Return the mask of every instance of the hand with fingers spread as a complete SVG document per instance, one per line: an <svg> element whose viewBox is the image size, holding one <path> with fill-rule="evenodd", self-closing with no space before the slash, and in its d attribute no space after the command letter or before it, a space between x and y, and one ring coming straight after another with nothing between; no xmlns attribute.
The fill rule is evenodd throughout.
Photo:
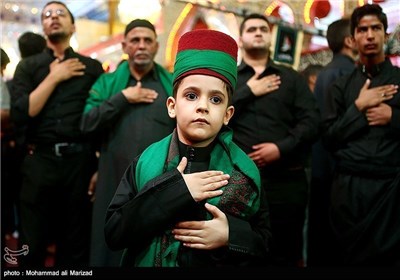
<svg viewBox="0 0 400 280"><path fill-rule="evenodd" d="M155 90L147 88L142 88L141 82L139 80L135 86L133 86L129 87L123 90L122 89L122 94L125 96L129 103L153 103L156 98L158 97L158 93Z"/></svg>
<svg viewBox="0 0 400 280"><path fill-rule="evenodd" d="M71 77L78 76L82 76L86 73L84 71L86 67L82 62L80 62L78 58L72 58L62 61L58 60L60 59L55 59L50 65L50 74L52 78L53 79L58 82L61 82L70 79Z"/></svg>
<svg viewBox="0 0 400 280"><path fill-rule="evenodd" d="M181 241L184 246L197 249L209 250L218 248L228 245L229 235L229 224L226 215L218 208L206 202L205 207L212 215L213 219L205 221L189 221L179 222L172 231L175 239Z"/></svg>
<svg viewBox="0 0 400 280"><path fill-rule="evenodd" d="M185 168L187 164L187 158L183 157L177 168L182 175L190 193L195 201L198 202L203 200L221 195L223 191L218 189L228 184L228 181L230 177L229 174L225 174L221 171L207 171L199 172L188 174L183 173Z"/></svg>
<svg viewBox="0 0 400 280"><path fill-rule="evenodd" d="M379 86L377 87L369 88L371 83L370 79L367 79L365 83L361 89L358 98L355 100L355 104L359 111L363 112L369 108L376 106L385 101L392 99L395 94L396 94L398 89L398 85L391 84Z"/></svg>
<svg viewBox="0 0 400 280"><path fill-rule="evenodd" d="M247 84L255 96L261 96L269 93L278 89L281 82L280 77L274 74L259 78L259 75L256 73L252 78L247 81Z"/></svg>

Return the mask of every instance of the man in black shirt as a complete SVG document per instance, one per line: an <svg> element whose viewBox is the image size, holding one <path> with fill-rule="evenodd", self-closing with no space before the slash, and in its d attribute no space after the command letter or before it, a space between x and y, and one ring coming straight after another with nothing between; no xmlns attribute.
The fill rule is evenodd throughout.
<svg viewBox="0 0 400 280"><path fill-rule="evenodd" d="M55 265L60 266L70 265L85 266L88 262L90 219L90 199L87 194L90 178L96 169L96 157L90 143L83 137L79 127L80 119L90 87L103 72L100 62L76 53L68 44L75 30L74 17L63 2L51 1L44 6L41 16L43 29L48 41L48 48L43 52L20 61L16 69L12 89L11 116L16 126L26 126L26 137L28 152L22 165L23 181L20 197L21 233L21 246L27 245L30 252L20 258L20 266L43 267L45 263L46 250L49 240L56 243L56 254Z"/></svg>
<svg viewBox="0 0 400 280"><path fill-rule="evenodd" d="M302 253L303 228L305 219L305 213L308 197L308 183L304 167L312 143L318 134L318 126L320 118L316 102L304 78L294 70L284 66L275 64L270 58L271 33L268 21L265 16L257 14L251 14L244 19L240 27L240 36L239 45L242 51L243 60L238 69L238 82L233 98L235 112L231 126L234 131L234 140L254 161L260 169L263 185L266 191L270 212L272 237L271 250L273 265L284 266L296 266L301 265Z"/></svg>
<svg viewBox="0 0 400 280"><path fill-rule="evenodd" d="M400 220L398 216L400 212L400 100L399 90L400 69L392 65L390 59L385 57L384 46L387 36L387 18L378 4L368 4L354 9L351 19L351 33L359 51L359 66L349 74L336 81L327 93L325 112L323 119L324 125L323 142L334 155L336 166L332 187L331 200L331 223L339 242L343 260L345 265L388 266L400 266Z"/></svg>
<svg viewBox="0 0 400 280"><path fill-rule="evenodd" d="M329 222L329 201L334 164L331 153L325 149L320 138L312 147L310 198L308 209L307 248L307 266L336 266L340 259L336 253L337 246ZM326 38L330 49L333 54L333 58L331 62L327 64L319 74L315 86L314 94L322 114L324 114L324 101L326 93L335 81L340 77L353 71L355 67L355 62L358 52L350 32L350 18L336 20L328 26Z"/></svg>

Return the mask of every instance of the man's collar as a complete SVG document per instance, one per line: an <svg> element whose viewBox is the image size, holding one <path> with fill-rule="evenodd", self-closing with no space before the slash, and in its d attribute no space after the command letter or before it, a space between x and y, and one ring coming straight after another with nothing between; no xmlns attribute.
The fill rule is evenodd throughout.
<svg viewBox="0 0 400 280"><path fill-rule="evenodd" d="M384 61L380 63L373 65L368 66L364 64L363 65L360 61L357 63L360 70L364 75L373 77L378 75L387 67L391 65L392 65L390 59L386 57Z"/></svg>
<svg viewBox="0 0 400 280"><path fill-rule="evenodd" d="M279 67L278 69L277 64L274 63L272 59L268 59L265 69L267 69L271 68L275 69L279 71ZM242 60L238 67L238 72L240 72L244 70L249 67L249 68L254 69L249 65L243 60Z"/></svg>
<svg viewBox="0 0 400 280"><path fill-rule="evenodd" d="M153 80L158 81L159 79L159 73L158 75L155 63L153 63L153 67L143 76L140 78L143 79L145 77L151 77ZM133 76L131 72L130 75L133 79L135 77ZM129 69L129 65L128 63L128 67Z"/></svg>
<svg viewBox="0 0 400 280"><path fill-rule="evenodd" d="M67 57L71 57L71 55L75 53L75 52L71 46L67 47L64 52L65 56L64 54L64 59L69 58ZM57 58L54 55L54 50L48 47L46 47L45 51L51 55L52 57Z"/></svg>

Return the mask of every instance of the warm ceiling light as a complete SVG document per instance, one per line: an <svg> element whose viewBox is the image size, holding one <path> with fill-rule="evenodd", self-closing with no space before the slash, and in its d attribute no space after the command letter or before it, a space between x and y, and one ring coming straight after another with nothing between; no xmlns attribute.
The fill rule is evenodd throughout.
<svg viewBox="0 0 400 280"><path fill-rule="evenodd" d="M137 18L146 19L154 23L158 17L161 10L161 5L159 0L120 0L118 7L118 13L121 23L127 24L133 20Z"/></svg>

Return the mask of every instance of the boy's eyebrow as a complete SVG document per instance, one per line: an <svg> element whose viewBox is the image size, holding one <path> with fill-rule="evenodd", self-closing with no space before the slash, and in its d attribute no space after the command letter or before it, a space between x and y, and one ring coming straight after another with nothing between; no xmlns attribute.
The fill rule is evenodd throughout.
<svg viewBox="0 0 400 280"><path fill-rule="evenodd" d="M227 96L227 93L223 91L217 90L212 90L208 92L214 94L219 94L225 96Z"/></svg>
<svg viewBox="0 0 400 280"><path fill-rule="evenodd" d="M194 90L198 91L199 89L200 88L192 85L190 85L186 87L182 87L184 91L185 90Z"/></svg>
<svg viewBox="0 0 400 280"><path fill-rule="evenodd" d="M209 91L207 91L207 94L218 94L223 96L226 97L228 96L228 93L227 92L215 89ZM184 90L182 91L192 90L196 91L200 91L200 88L193 85L191 85L182 89Z"/></svg>

